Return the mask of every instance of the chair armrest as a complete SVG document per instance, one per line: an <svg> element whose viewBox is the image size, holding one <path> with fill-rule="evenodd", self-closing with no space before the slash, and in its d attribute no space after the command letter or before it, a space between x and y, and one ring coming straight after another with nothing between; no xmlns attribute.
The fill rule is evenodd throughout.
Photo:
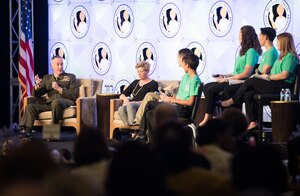
<svg viewBox="0 0 300 196"><path fill-rule="evenodd" d="M111 99L110 102L110 118L109 116L110 120L110 130L113 126L113 124L115 111L117 111L119 107L123 104L123 101L120 99ZM111 130L109 131L111 132L113 130Z"/></svg>
<svg viewBox="0 0 300 196"><path fill-rule="evenodd" d="M110 112L114 112L113 113L118 110L119 107L122 106L123 102L121 99L111 99L110 102Z"/></svg>
<svg viewBox="0 0 300 196"><path fill-rule="evenodd" d="M97 114L96 97L81 97L76 100L76 115L77 121L80 125L79 127L83 124L92 127L96 127L98 126L97 119Z"/></svg>

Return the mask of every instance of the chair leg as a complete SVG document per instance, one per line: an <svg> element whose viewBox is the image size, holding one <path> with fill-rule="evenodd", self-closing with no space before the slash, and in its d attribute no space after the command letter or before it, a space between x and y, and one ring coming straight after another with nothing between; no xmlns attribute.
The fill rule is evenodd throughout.
<svg viewBox="0 0 300 196"><path fill-rule="evenodd" d="M263 105L259 99L258 104L258 132L259 130L258 135L258 140L261 145L263 141L262 135L263 137Z"/></svg>
<svg viewBox="0 0 300 196"><path fill-rule="evenodd" d="M194 124L193 123L186 125L192 129L192 142L193 146L197 146L196 139L197 134L196 133L196 128Z"/></svg>

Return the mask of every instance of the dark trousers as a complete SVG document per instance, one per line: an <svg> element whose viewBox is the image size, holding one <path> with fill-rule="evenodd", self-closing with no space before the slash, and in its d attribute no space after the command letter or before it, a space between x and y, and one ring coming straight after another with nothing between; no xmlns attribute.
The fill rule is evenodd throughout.
<svg viewBox="0 0 300 196"><path fill-rule="evenodd" d="M241 87L242 83L238 83L240 84L235 84L229 85L225 87L221 98L222 102L223 100L227 100L231 98L232 98L239 88ZM242 110L242 103L235 103L233 107L236 107Z"/></svg>
<svg viewBox="0 0 300 196"><path fill-rule="evenodd" d="M205 107L205 113L209 114L213 114L214 109L216 102L216 101L220 99L219 94L220 92L224 91L225 87L229 86L229 83L227 82L220 83L216 82L212 82L205 84L203 90L205 97L206 106Z"/></svg>
<svg viewBox="0 0 300 196"><path fill-rule="evenodd" d="M278 93L279 94L282 88L290 88L292 92L293 90L293 84L282 81L269 81L257 78L250 78L245 81L237 91L233 97L232 97L235 103L240 104L244 101L245 102L246 112L250 121L254 121L257 120L257 110L256 106L254 102L254 95L259 93L270 94L274 94Z"/></svg>
<svg viewBox="0 0 300 196"><path fill-rule="evenodd" d="M222 95L222 100L226 100L232 98L233 96L237 91L243 83L238 83L240 84L235 84L229 85L225 87Z"/></svg>
<svg viewBox="0 0 300 196"><path fill-rule="evenodd" d="M20 122L20 126L25 126L29 128L30 129L33 127L34 121L38 119L38 115L42 112L47 111L52 111L52 123L55 124L59 123L63 116L63 110L68 107L75 105L75 102L72 100L60 98L55 98L52 102L48 103L44 103L28 104L26 107L24 115L21 121Z"/></svg>

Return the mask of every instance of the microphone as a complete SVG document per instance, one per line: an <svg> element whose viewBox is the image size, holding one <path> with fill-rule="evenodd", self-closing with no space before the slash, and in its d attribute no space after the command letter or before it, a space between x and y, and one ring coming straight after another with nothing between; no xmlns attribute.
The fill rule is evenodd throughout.
<svg viewBox="0 0 300 196"><path fill-rule="evenodd" d="M212 77L215 78L220 77L220 74L212 74Z"/></svg>
<svg viewBox="0 0 300 196"><path fill-rule="evenodd" d="M162 87L158 87L159 92L165 93L165 91Z"/></svg>
<svg viewBox="0 0 300 196"><path fill-rule="evenodd" d="M160 87L158 87L158 91L162 91L162 88Z"/></svg>
<svg viewBox="0 0 300 196"><path fill-rule="evenodd" d="M159 87L158 86L158 91L153 92L158 95L160 95L161 89L163 88Z"/></svg>
<svg viewBox="0 0 300 196"><path fill-rule="evenodd" d="M172 97L172 94L169 92L164 90L163 88L159 87L158 86L158 90L163 93L170 97Z"/></svg>

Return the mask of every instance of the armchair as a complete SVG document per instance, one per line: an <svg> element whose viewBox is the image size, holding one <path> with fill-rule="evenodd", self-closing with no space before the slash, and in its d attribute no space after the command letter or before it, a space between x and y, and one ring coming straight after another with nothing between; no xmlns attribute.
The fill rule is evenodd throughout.
<svg viewBox="0 0 300 196"><path fill-rule="evenodd" d="M61 126L74 127L76 130L77 136L84 125L94 127L98 126L97 120L96 97L96 93L101 93L102 89L103 80L99 79L77 79L79 86L79 96L76 102L76 106L72 106L64 110L63 114L63 118ZM34 121L34 126L39 126L50 125L52 116L52 111L47 111L39 114L39 119ZM25 98L24 104L26 105L30 103L37 103L48 98L45 96L38 98L31 96Z"/></svg>
<svg viewBox="0 0 300 196"><path fill-rule="evenodd" d="M139 129L139 126L126 126L122 121L119 116L118 112L118 108L122 105L122 100L120 99L111 99L110 102L110 138L113 138L113 133L116 128L122 128L135 129ZM180 81L178 80L157 80L159 87L171 93L175 96L177 93Z"/></svg>

